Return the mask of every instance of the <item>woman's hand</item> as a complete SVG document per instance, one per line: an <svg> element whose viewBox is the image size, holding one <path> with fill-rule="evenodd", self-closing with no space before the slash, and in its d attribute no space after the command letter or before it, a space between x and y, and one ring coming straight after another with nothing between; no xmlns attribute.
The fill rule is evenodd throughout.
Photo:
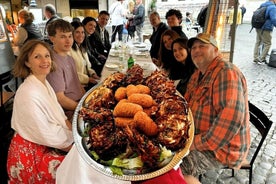
<svg viewBox="0 0 276 184"><path fill-rule="evenodd" d="M96 73L93 73L91 77L97 80L101 79L100 78Z"/></svg>
<svg viewBox="0 0 276 184"><path fill-rule="evenodd" d="M93 84L97 84L98 83L96 79L92 77L89 78L89 83Z"/></svg>
<svg viewBox="0 0 276 184"><path fill-rule="evenodd" d="M157 59L156 58L152 58L152 62L158 67L161 67L161 62Z"/></svg>

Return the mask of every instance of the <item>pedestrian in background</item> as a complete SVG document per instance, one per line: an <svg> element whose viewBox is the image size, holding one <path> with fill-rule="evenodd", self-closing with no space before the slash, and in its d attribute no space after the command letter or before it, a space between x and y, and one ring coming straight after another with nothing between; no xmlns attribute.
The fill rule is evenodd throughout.
<svg viewBox="0 0 276 184"><path fill-rule="evenodd" d="M244 4L243 3L240 7L242 15L242 18L241 23L243 23L244 14L246 13L246 9Z"/></svg>
<svg viewBox="0 0 276 184"><path fill-rule="evenodd" d="M275 7L276 0L269 0L264 3L261 4L260 7L267 7L265 16L267 17L267 18L264 24L261 29L256 29L256 41L254 49L254 58L253 62L260 64L264 64L267 63L266 58L270 49L271 46L272 34L273 29L276 25L276 5Z"/></svg>
<svg viewBox="0 0 276 184"><path fill-rule="evenodd" d="M37 39L42 40L43 38L42 34L39 28L36 24L33 23L34 19L34 16L31 11L30 13L28 10L22 9L18 12L18 18L20 25L20 26L12 41L13 42L15 46L21 47L29 40L33 39Z"/></svg>
<svg viewBox="0 0 276 184"><path fill-rule="evenodd" d="M138 38L138 42L142 43L143 41L143 34L142 29L144 24L145 18L145 8L143 4L142 5L142 0L136 0L136 3L133 14L133 19Z"/></svg>
<svg viewBox="0 0 276 184"><path fill-rule="evenodd" d="M109 13L111 17L112 33L111 42L115 42L117 33L118 33L118 40L121 41L122 41L122 37L124 25L124 23L127 12L123 5L122 4L124 0L119 0L115 2L110 6Z"/></svg>
<svg viewBox="0 0 276 184"><path fill-rule="evenodd" d="M201 27L202 31L204 31L205 23L208 9L208 5L210 4L205 4L207 5L203 6L197 16L197 22L200 27Z"/></svg>

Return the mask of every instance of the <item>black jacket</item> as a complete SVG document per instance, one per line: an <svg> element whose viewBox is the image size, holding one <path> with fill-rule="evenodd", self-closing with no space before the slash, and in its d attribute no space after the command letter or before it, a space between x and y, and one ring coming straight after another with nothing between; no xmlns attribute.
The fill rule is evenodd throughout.
<svg viewBox="0 0 276 184"><path fill-rule="evenodd" d="M182 26L175 26L170 28L172 29L170 30L173 30L178 33L180 37L188 40L188 38L184 32L182 30Z"/></svg>
<svg viewBox="0 0 276 184"><path fill-rule="evenodd" d="M111 48L111 42L110 44L109 34L107 30L105 28L104 33L104 43L102 43L100 33L101 35L100 27L98 24L95 31L96 32L92 35L94 35L95 43L96 47L95 47L99 53L107 57L108 57L109 52Z"/></svg>
<svg viewBox="0 0 276 184"><path fill-rule="evenodd" d="M100 42L101 42L95 34L95 33L86 38L88 50L87 51L89 59L90 62L92 67L98 76L101 76L102 71L106 60L100 57L100 54L97 49L98 48L97 44Z"/></svg>
<svg viewBox="0 0 276 184"><path fill-rule="evenodd" d="M159 50L160 46L160 42L162 33L168 29L168 27L165 23L161 22L158 27L157 30L153 30L152 34L150 38L150 41L152 45L150 51L151 58L155 58L158 59Z"/></svg>

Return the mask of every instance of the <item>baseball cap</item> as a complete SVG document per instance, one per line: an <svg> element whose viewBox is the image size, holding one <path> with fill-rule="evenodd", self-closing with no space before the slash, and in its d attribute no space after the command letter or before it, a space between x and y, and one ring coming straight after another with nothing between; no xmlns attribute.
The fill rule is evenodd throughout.
<svg viewBox="0 0 276 184"><path fill-rule="evenodd" d="M188 48L191 48L195 40L199 40L203 42L208 44L212 44L214 46L218 48L217 43L215 39L212 35L205 33L201 33L197 34L197 36L189 39L187 43Z"/></svg>

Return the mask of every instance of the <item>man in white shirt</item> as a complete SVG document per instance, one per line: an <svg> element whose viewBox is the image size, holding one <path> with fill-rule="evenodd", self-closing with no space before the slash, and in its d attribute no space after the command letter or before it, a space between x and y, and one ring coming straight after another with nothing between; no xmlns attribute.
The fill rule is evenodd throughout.
<svg viewBox="0 0 276 184"><path fill-rule="evenodd" d="M110 6L109 13L111 16L112 33L111 42L114 42L116 39L117 32L118 33L118 37L119 41L122 41L122 35L123 31L124 21L126 15L126 11L122 4L124 0L119 0L115 2Z"/></svg>

